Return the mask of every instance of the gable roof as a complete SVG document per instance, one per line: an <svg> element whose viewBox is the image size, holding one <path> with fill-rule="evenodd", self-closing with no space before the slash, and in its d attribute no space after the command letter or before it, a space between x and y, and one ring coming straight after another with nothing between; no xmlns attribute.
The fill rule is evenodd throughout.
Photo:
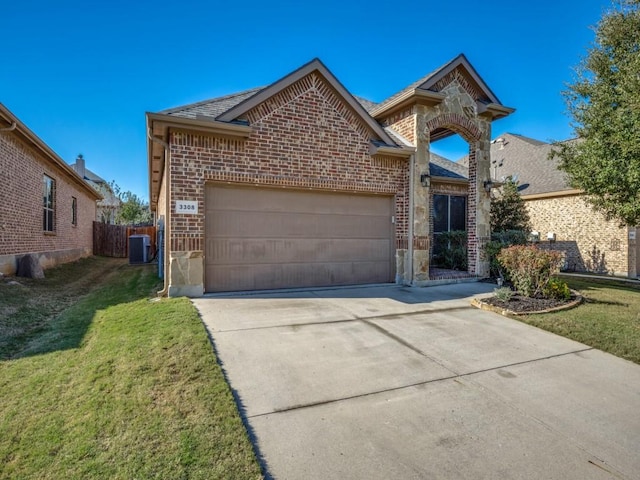
<svg viewBox="0 0 640 480"><path fill-rule="evenodd" d="M198 115L202 115L213 118L217 117L238 104L254 95L258 92L264 89L264 87L258 87L220 97L181 106L169 109L163 110L157 113L172 115L185 118L191 118L195 119Z"/></svg>
<svg viewBox="0 0 640 480"><path fill-rule="evenodd" d="M60 169L71 181L94 200L98 200L102 198L100 194L93 189L76 173L74 169L70 166L60 157L43 141L13 114L7 107L0 103L0 134L14 134L23 141L40 153L44 160Z"/></svg>
<svg viewBox="0 0 640 480"><path fill-rule="evenodd" d="M512 133L505 133L498 136L491 145L491 177L500 181L503 177L517 176L518 188L522 196L558 193L572 193L576 192L568 183L565 173L557 169L559 160L547 158L554 146L535 139ZM468 155L459 161L468 166Z"/></svg>
<svg viewBox="0 0 640 480"><path fill-rule="evenodd" d="M390 145L396 145L378 122L373 119L366 110L338 80L318 58L313 59L313 60L265 88L260 90L244 99L232 107L216 117L216 120L226 122L232 122L247 112L301 79L314 72L320 74L346 103L352 108L365 123L381 140Z"/></svg>
<svg viewBox="0 0 640 480"><path fill-rule="evenodd" d="M476 99L481 105L483 110L496 110L491 112L495 118L500 118L511 113L516 110L508 107L504 107L498 98L479 75L463 53L388 98L371 110L372 116L379 118L402 105L411 98L422 97L438 104L444 98L437 87L437 83L456 69L460 69L467 80L477 88L480 93L480 98Z"/></svg>

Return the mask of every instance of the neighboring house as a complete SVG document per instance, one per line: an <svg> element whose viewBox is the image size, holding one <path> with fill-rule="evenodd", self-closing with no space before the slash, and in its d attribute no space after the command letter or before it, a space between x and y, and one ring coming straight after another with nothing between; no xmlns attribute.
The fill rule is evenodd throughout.
<svg viewBox="0 0 640 480"><path fill-rule="evenodd" d="M492 174L498 181L508 176L516 177L519 186L519 190L530 214L532 229L540 234L541 248L551 248L565 252L565 266L566 270L592 272L636 278L640 274L640 244L637 239L640 232L638 228L620 228L616 221L608 221L585 202L581 191L569 187L565 174L557 168L559 161L548 159L553 145L519 135L505 133L497 138L491 146ZM555 234L555 242L548 242L548 234Z"/></svg>
<svg viewBox="0 0 640 480"><path fill-rule="evenodd" d="M25 254L37 254L41 265L45 268L92 255L93 223L95 216L96 202L101 196L82 180L69 165L65 162L3 105L0 104L0 203L0 273L11 274L16 272L18 258Z"/></svg>
<svg viewBox="0 0 640 480"><path fill-rule="evenodd" d="M84 180L100 194L102 198L97 201L96 215L95 220L103 223L114 224L116 221L116 217L122 202L114 192L108 182L87 168L85 160L80 153L77 158L75 163L70 165Z"/></svg>
<svg viewBox="0 0 640 480"><path fill-rule="evenodd" d="M392 282L423 286L439 278L429 266L434 227L432 203L437 199L445 209L447 228L463 208L468 239L468 276L487 276L489 266L480 253L489 236L490 197L483 184L490 179L490 122L514 112L502 104L462 54L381 103L355 98L317 58L268 86L147 115L150 203L165 237L162 267L167 295L200 296L203 292ZM430 159L430 142L458 133L470 144L469 183L461 174Z"/></svg>

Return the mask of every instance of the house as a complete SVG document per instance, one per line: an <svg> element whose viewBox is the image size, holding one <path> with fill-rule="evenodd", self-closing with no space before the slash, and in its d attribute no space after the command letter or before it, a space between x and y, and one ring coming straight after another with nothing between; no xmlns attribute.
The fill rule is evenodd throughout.
<svg viewBox="0 0 640 480"><path fill-rule="evenodd" d="M122 202L108 182L90 170L86 166L86 162L82 154L79 154L75 163L70 165L90 186L100 194L102 198L97 201L96 216L95 220L102 223L114 224L116 221L116 217Z"/></svg>
<svg viewBox="0 0 640 480"><path fill-rule="evenodd" d="M488 263L479 253L490 235L489 222L490 196L482 186L490 177L490 150L491 122L515 111L501 104L464 55L460 55L379 104L352 95L318 58L267 86L154 113L147 113L150 203L165 238L162 265L165 281L164 294L198 296L205 292L392 282L423 286L440 279L429 266L433 233L432 203L437 194L446 217L442 224L449 225L462 207L469 247L467 276L476 278L488 275ZM430 143L456 133L470 144L469 182L430 162Z"/></svg>
<svg viewBox="0 0 640 480"><path fill-rule="evenodd" d="M102 198L77 173L3 105L0 104L0 200L0 272L4 274L16 273L18 258L26 254L37 254L43 268L78 259L92 254L93 224L96 208L96 200Z"/></svg>
<svg viewBox="0 0 640 480"><path fill-rule="evenodd" d="M601 213L595 211L585 202L581 191L570 188L564 173L557 168L558 160L548 158L553 145L520 135L506 133L499 136L491 146L491 169L493 178L499 180L508 176L516 177L519 186L519 190L529 212L533 230L539 233L542 248L551 248L565 252L565 268L570 271L593 272L634 278L640 275L640 243L637 239L640 232L638 228L620 228L616 221L607 221Z"/></svg>

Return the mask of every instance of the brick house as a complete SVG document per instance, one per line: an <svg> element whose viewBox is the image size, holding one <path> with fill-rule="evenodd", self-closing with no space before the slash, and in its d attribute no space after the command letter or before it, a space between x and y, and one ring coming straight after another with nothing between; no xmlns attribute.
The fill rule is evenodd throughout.
<svg viewBox="0 0 640 480"><path fill-rule="evenodd" d="M379 104L353 96L317 58L270 85L147 115L150 203L166 238L162 265L167 295L200 296L204 292L387 282L425 286L436 279L430 268L432 233L431 203L434 195L464 197L464 214L469 246L469 277L486 276L489 267L479 253L489 234L489 193L482 187L489 178L491 122L514 111L504 107L462 54ZM470 162L468 183L430 164L430 143L457 133L469 143Z"/></svg>
<svg viewBox="0 0 640 480"><path fill-rule="evenodd" d="M43 268L78 259L92 254L92 223L95 217L96 200L102 198L73 171L67 164L2 104L0 104L0 201L0 272L4 274L15 274L19 257L25 254L37 254Z"/></svg>
<svg viewBox="0 0 640 480"><path fill-rule="evenodd" d="M617 222L606 220L603 215L593 210L583 199L582 192L571 188L568 184L564 173L557 169L558 162L548 158L553 145L519 135L505 133L497 138L491 146L492 175L499 180L503 177L516 175L519 189L529 211L533 230L539 232L542 248L551 248L565 252L565 268L571 271L593 272L634 278L640 275L640 243L637 239L640 232L638 228L620 228ZM550 245L547 239L549 233L555 234L555 241Z"/></svg>

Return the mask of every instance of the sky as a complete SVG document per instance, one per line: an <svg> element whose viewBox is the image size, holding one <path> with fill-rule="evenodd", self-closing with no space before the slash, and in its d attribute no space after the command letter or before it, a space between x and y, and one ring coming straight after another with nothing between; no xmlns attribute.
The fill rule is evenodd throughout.
<svg viewBox="0 0 640 480"><path fill-rule="evenodd" d="M145 112L153 112L273 83L317 56L352 94L380 102L463 52L503 105L516 108L515 113L492 124L493 138L507 131L544 141L561 140L574 136L560 91L574 78L574 69L594 40L593 27L611 4L608 0L538 0L534 2L511 0L406 1L402 2L331 0L316 2L292 1L180 1L114 0L107 2L31 0L0 0L2 16L0 67L0 101L68 163L73 163L78 154L83 154L89 170L148 201ZM433 144L433 150L455 160L467 153L467 147L458 136Z"/></svg>

